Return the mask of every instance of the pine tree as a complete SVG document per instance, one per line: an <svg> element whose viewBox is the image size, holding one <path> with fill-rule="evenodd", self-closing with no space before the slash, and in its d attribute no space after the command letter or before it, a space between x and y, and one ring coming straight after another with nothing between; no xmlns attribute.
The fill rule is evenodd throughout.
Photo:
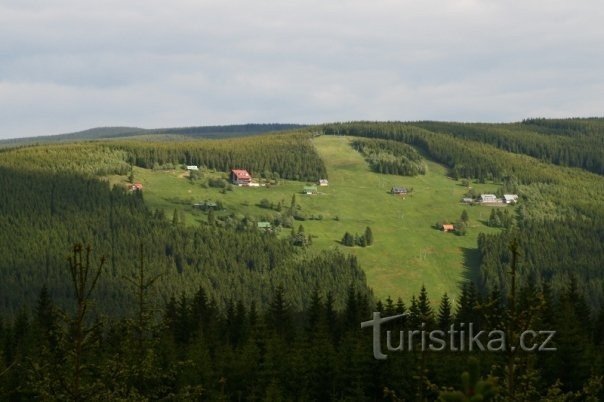
<svg viewBox="0 0 604 402"><path fill-rule="evenodd" d="M452 306L449 297L445 292L440 303L437 321L439 329L445 331L449 329L453 321L452 312Z"/></svg>
<svg viewBox="0 0 604 402"><path fill-rule="evenodd" d="M291 307L285 298L285 291L283 286L279 285L275 291L269 306L267 321L270 327L279 335L285 339L290 338L293 330L292 324Z"/></svg>
<svg viewBox="0 0 604 402"><path fill-rule="evenodd" d="M434 313L431 306L430 302L425 286L422 285L418 299L418 308L420 313L420 317L423 322L425 322L428 327L431 327L434 323Z"/></svg>
<svg viewBox="0 0 604 402"><path fill-rule="evenodd" d="M365 234L364 235L366 242L367 245L369 246L373 244L374 242L373 234L371 229L368 225L365 230Z"/></svg>
<svg viewBox="0 0 604 402"><path fill-rule="evenodd" d="M462 222L467 223L469 220L469 216L467 210L464 209L462 212L460 219Z"/></svg>

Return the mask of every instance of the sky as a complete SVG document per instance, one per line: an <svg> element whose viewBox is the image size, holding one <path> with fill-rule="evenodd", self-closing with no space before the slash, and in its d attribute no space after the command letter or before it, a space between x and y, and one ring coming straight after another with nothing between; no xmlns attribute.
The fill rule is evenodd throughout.
<svg viewBox="0 0 604 402"><path fill-rule="evenodd" d="M315 123L358 120L425 120L509 122L531 117L579 117L604 116L604 3L600 0L565 1L433 0L303 0L215 0L127 0L0 0L0 139L71 132L98 126L132 126L149 128L250 123Z"/></svg>

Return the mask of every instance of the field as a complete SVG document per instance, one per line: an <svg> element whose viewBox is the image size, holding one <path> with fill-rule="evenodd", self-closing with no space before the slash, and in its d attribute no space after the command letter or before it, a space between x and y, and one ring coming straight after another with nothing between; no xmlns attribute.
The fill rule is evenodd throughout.
<svg viewBox="0 0 604 402"><path fill-rule="evenodd" d="M377 297L400 296L406 300L424 284L435 299L445 292L454 297L457 292L457 283L477 269L476 238L480 232L496 231L484 225L491 208L477 206L473 207L461 205L458 201L466 191L465 187L445 175L445 167L427 160L427 175L410 177L377 174L370 171L362 156L351 148L347 137L322 136L313 140L318 152L324 160L328 171L329 187L319 187L318 195L303 195L302 190L305 183L283 180L277 186L252 188L234 187L232 191L223 192L215 188L204 188L200 183L206 180L191 182L183 170L157 171L135 168L135 179L143 184L145 201L152 209L163 208L170 219L175 208L183 211L188 225L205 219L206 215L191 208L193 203L205 200L221 201L225 207L225 212L251 216L259 219L277 212L257 206L262 198L289 208L293 193L306 216L321 216L320 220L295 221L295 227L302 223L306 233L313 235L311 250L339 247L357 256ZM444 233L432 228L435 222L446 219L456 222L465 208L470 216L470 226L466 236ZM357 247L351 248L338 245L345 231L362 234L368 225L372 228L375 244L366 248ZM391 186L413 187L413 193L405 198L389 195ZM496 185L471 183L480 192L495 192ZM225 176L224 172L204 172L204 178ZM124 177L111 177L112 182L124 181ZM290 232L286 229L279 234L286 237Z"/></svg>

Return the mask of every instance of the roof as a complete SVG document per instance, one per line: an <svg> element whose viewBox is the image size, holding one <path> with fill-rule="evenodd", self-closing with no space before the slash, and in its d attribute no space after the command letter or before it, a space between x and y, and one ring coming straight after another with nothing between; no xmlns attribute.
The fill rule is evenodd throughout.
<svg viewBox="0 0 604 402"><path fill-rule="evenodd" d="M270 222L269 222L261 221L263 222L258 222L257 225L258 228L271 228L272 226Z"/></svg>
<svg viewBox="0 0 604 402"><path fill-rule="evenodd" d="M237 179L251 179L251 175L246 171L248 170L240 169L232 169L231 171L233 175L234 174Z"/></svg>
<svg viewBox="0 0 604 402"><path fill-rule="evenodd" d="M317 191L317 187L315 186L305 186L304 189L304 191Z"/></svg>
<svg viewBox="0 0 604 402"><path fill-rule="evenodd" d="M481 198L497 198L496 195L492 194L481 194Z"/></svg>
<svg viewBox="0 0 604 402"><path fill-rule="evenodd" d="M392 191L395 192L407 192L407 188L405 187L392 187Z"/></svg>
<svg viewBox="0 0 604 402"><path fill-rule="evenodd" d="M199 170L198 166L194 165L187 165L186 168L188 170Z"/></svg>
<svg viewBox="0 0 604 402"><path fill-rule="evenodd" d="M320 178L319 183L328 183L328 180L326 179L321 179Z"/></svg>
<svg viewBox="0 0 604 402"><path fill-rule="evenodd" d="M503 195L504 199L509 200L514 200L518 199L518 195L514 194L505 194Z"/></svg>

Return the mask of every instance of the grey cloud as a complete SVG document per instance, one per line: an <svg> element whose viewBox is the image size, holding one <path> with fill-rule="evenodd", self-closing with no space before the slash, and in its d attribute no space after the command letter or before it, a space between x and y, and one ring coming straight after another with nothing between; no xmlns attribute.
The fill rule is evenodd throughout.
<svg viewBox="0 0 604 402"><path fill-rule="evenodd" d="M460 0L452 1L297 1L156 1L4 1L0 5L0 137L49 134L101 125L133 125L149 127L256 122L313 122L367 119L409 120L426 119L474 121L510 121L532 116L576 116L601 115L604 57L602 53L604 5L600 2Z"/></svg>

